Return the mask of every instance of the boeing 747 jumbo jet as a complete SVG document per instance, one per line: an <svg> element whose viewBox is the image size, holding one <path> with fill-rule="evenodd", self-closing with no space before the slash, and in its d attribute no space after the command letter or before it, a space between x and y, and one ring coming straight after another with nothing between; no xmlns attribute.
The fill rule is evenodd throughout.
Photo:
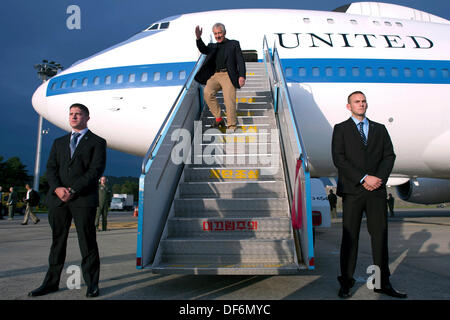
<svg viewBox="0 0 450 320"><path fill-rule="evenodd" d="M420 203L437 203L450 201L450 176L450 95L450 25L448 20L415 9L384 3L359 2L340 7L331 12L275 9L247 9L212 11L173 16L153 23L146 29L127 40L76 63L42 84L33 95L32 102L34 109L47 120L68 132L67 107L76 102L87 105L91 112L90 129L108 140L108 147L143 157L200 55L195 43L194 29L198 25L204 28L203 39L206 44L214 39L211 30L214 23L221 22L227 27L227 36L239 41L243 51L255 52L259 61L263 59L263 40L265 36L270 47L276 46L281 60L290 95L308 153L312 177L335 177L337 173L332 161L330 144L333 126L347 118L346 99L350 92L361 90L366 94L369 103L368 118L386 125L393 142L397 157L389 184L398 186L399 193L405 200Z"/></svg>

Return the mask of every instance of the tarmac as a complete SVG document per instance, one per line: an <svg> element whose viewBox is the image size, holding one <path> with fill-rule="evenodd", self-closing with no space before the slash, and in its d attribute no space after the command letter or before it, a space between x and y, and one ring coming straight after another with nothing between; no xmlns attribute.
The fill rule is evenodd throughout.
<svg viewBox="0 0 450 320"><path fill-rule="evenodd" d="M337 219L333 219L331 228L317 229L315 249L315 271L302 270L298 275L274 276L166 275L154 274L149 269L137 270L136 263L137 218L131 212L110 212L108 224L109 231L96 233L101 257L100 296L90 300L217 300L237 301L254 300L341 300L338 296L339 255L342 223L339 211ZM450 210L446 208L434 209L397 209L395 217L389 219L389 243L391 282L396 289L408 294L408 300L450 300ZM48 266L48 256L51 243L51 234L46 213L39 213L39 224L20 225L23 216L16 216L14 221L0 220L0 300L88 300L85 296L86 287L81 279L81 289L69 289L73 273L69 267L81 265L81 260L75 228L71 229L68 241L66 263L61 279L59 291L41 297L29 298L27 293L41 285ZM358 262L355 274L356 283L352 290L351 300L399 300L370 291L365 283L371 274L366 269L372 264L370 238L364 220L361 229Z"/></svg>

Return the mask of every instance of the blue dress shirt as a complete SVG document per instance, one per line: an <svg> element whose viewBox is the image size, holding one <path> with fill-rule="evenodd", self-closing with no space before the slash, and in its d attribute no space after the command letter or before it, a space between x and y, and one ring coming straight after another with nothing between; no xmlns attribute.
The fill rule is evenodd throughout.
<svg viewBox="0 0 450 320"><path fill-rule="evenodd" d="M357 127L358 132L359 130L359 123L362 122L363 122L363 131L366 137L366 141L368 139L369 129L369 121L365 118L361 121L357 119L352 116L353 117L351 117ZM363 178L360 181L361 185L363 183L365 178L366 178L368 174L365 174Z"/></svg>

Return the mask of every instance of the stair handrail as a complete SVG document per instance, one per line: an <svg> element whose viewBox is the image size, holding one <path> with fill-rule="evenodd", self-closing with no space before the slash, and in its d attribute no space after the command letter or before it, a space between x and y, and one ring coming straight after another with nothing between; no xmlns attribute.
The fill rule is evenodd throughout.
<svg viewBox="0 0 450 320"><path fill-rule="evenodd" d="M184 92L188 90L191 85L198 70L201 67L206 56L201 54L195 65L179 93L172 106L168 112L165 118L149 148L146 154L143 159L141 169L141 173L145 175L148 161L153 159L157 155L153 153L156 149L156 153L159 146L158 142L163 140L160 138L165 135L166 131L169 127L175 114L174 111L178 105L182 102L181 98Z"/></svg>
<svg viewBox="0 0 450 320"><path fill-rule="evenodd" d="M294 111L293 113L292 102L287 85L285 78L284 70L283 70L276 45L274 42L274 47L272 51L268 45L266 36L264 36L263 43L263 50L264 58L269 59L265 64L270 66L274 84L277 88L281 88L285 90L287 101L287 105L289 109L290 114L294 120L293 125L296 132L296 138L300 146L300 158L304 163L306 172L309 172L309 163L306 148L305 149L301 133L297 125L297 121ZM278 77L275 66L275 62L279 65L279 69L282 76ZM277 95L274 98L274 107L277 111Z"/></svg>
<svg viewBox="0 0 450 320"><path fill-rule="evenodd" d="M299 241L298 243L300 256L309 269L314 269L314 255L313 242L311 237L312 233L312 219L310 173L308 157L307 153L293 108L292 100L288 89L286 80L280 57L275 42L272 50L269 48L266 36L264 36L263 43L263 52L264 60L269 77L273 82L270 83L274 101L274 110L278 119L283 114L290 115L285 119L291 127L292 133L295 137L296 145L298 151L293 153L298 155L295 165L291 162L285 162L287 166L286 171L288 175L287 184L290 202L292 224L296 237ZM300 229L308 231L301 234ZM285 150L283 144L282 142L282 150Z"/></svg>
<svg viewBox="0 0 450 320"><path fill-rule="evenodd" d="M271 80L271 84L274 84L275 87L278 87L278 79L275 69L274 71L274 67L272 55L273 53L267 42L267 38L264 34L263 43L263 51L265 66L270 66L271 70L267 70L269 75L269 78ZM271 75L272 77L271 79L270 77Z"/></svg>
<svg viewBox="0 0 450 320"><path fill-rule="evenodd" d="M201 55L193 68L159 129L142 162L142 171L139 181L138 229L137 238L136 265L138 269L146 267L153 263L173 201L185 162L173 162L172 153L173 149L179 142L172 139L179 134L178 130L185 129L192 132L196 121L202 109L201 92L200 84L194 82L194 78L207 56Z"/></svg>

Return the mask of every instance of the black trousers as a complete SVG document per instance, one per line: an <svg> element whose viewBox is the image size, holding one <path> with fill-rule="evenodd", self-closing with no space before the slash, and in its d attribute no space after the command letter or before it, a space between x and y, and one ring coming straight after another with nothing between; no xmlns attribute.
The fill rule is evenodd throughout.
<svg viewBox="0 0 450 320"><path fill-rule="evenodd" d="M358 246L360 229L363 213L366 213L368 231L371 237L371 241L373 264L379 266L381 273L381 285L388 283L390 274L389 267L388 244L387 209L386 198L374 192L364 191L359 194L353 195L347 194L343 196L343 230L340 257L341 276L338 280L342 283L346 283L352 285L354 282L353 276L355 271L358 251Z"/></svg>
<svg viewBox="0 0 450 320"><path fill-rule="evenodd" d="M99 285L100 263L99 252L96 237L95 221L96 213L96 207L71 207L70 204L66 204L61 207L57 207L49 208L48 218L52 231L52 243L49 258L49 268L44 280L44 285L49 286L59 286L61 273L63 269L66 256L67 240L72 220L74 220L78 236L78 240L82 258L81 267L84 280L88 288Z"/></svg>

